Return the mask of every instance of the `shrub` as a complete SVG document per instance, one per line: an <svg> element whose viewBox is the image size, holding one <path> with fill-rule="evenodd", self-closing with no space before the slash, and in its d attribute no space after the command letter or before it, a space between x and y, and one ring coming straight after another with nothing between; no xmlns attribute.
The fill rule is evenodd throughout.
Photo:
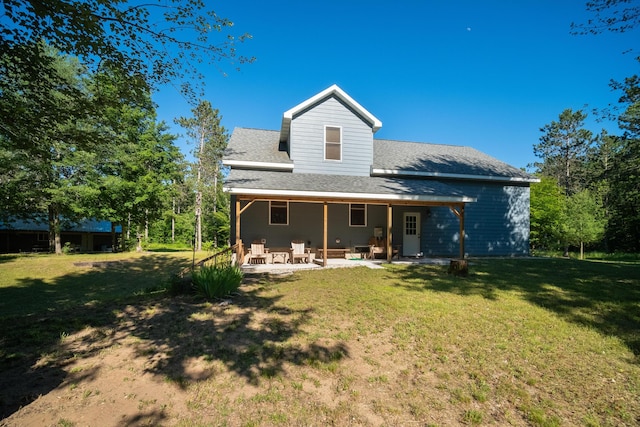
<svg viewBox="0 0 640 427"><path fill-rule="evenodd" d="M237 290L242 282L243 276L241 269L237 266L220 266L215 265L211 266L204 266L194 271L192 278L194 287L197 293L208 299L222 298Z"/></svg>

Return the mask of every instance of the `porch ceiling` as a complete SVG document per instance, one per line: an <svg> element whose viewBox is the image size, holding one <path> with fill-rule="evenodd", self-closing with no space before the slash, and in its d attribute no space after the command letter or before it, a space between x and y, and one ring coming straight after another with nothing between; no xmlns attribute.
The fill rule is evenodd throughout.
<svg viewBox="0 0 640 427"><path fill-rule="evenodd" d="M444 205L475 202L475 198L467 196L455 188L436 180L414 179L395 177L381 177L307 174L284 172L232 169L226 179L225 188L230 194L249 199L277 199L313 201L323 201L375 203Z"/></svg>

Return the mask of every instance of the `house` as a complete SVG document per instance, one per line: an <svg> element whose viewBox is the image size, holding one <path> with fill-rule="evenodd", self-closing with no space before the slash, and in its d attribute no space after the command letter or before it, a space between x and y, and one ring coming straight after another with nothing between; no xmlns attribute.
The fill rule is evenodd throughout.
<svg viewBox="0 0 640 427"><path fill-rule="evenodd" d="M398 141L373 138L383 123L341 89L334 85L283 113L280 130L234 128L222 162L230 168L225 187L232 200L232 244L238 243L241 256L244 246L255 240L262 240L270 247L287 247L293 239L305 241L326 266L327 249L343 248L355 251L365 249L373 239L381 244L387 260L397 253L402 256L442 256L451 257L484 256L521 256L529 254L529 213L530 183L537 180L525 172L469 147Z"/></svg>
<svg viewBox="0 0 640 427"><path fill-rule="evenodd" d="M0 220L0 253L37 252L49 252L49 226L46 220L26 220L14 219L4 222ZM77 222L73 222L62 220L61 239L61 245L67 244L75 250L84 252L105 251L112 250L112 231L111 222L92 219L87 219ZM114 231L117 235L121 235L121 227L117 226Z"/></svg>

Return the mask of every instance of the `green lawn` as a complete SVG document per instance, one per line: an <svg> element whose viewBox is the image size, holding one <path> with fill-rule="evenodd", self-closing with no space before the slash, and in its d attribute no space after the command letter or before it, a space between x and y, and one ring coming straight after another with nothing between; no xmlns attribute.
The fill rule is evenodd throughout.
<svg viewBox="0 0 640 427"><path fill-rule="evenodd" d="M116 264L80 268L72 263L102 261L85 256L0 257L0 391L0 403L11 410L11 384L2 384L2 372L19 366L32 367L45 356L57 358L57 368L72 357L61 350L61 338L89 327L107 331L118 330L124 317L137 319L126 329L129 335L166 355L167 362L150 373L180 386L189 409L169 414L177 425L260 425L535 425L638 425L640 416L640 264L635 262L610 262L557 259L472 259L469 278L446 275L446 267L429 265L390 265L377 271L365 268L306 271L287 276L252 277L228 306L208 303L193 297L171 298L159 291L171 273L190 262L190 253L133 256L111 254ZM189 377L185 362L196 359L209 368L210 376L196 379Z"/></svg>

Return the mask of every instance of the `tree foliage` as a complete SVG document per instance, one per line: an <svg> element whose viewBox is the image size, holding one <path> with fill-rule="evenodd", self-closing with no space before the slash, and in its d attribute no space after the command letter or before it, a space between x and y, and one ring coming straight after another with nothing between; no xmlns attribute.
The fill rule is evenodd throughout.
<svg viewBox="0 0 640 427"><path fill-rule="evenodd" d="M586 3L587 11L591 13L593 17L586 22L580 23L571 23L571 29L574 34L598 34L605 31L616 32L627 32L640 24L640 6L636 0L591 0Z"/></svg>
<svg viewBox="0 0 640 427"><path fill-rule="evenodd" d="M187 135L196 148L193 152L196 162L194 166L195 174L195 192L196 196L194 208L195 218L195 246L198 251L202 248L203 235L203 208L208 200L209 209L205 210L209 219L204 222L210 224L210 233L215 246L218 246L218 231L223 231L224 227L219 230L216 224L220 218L217 214L221 179L220 175L222 155L228 141L227 132L220 122L219 110L213 108L209 101L203 100L192 111L192 117L181 117L176 119L176 123L185 128Z"/></svg>
<svg viewBox="0 0 640 427"><path fill-rule="evenodd" d="M217 68L222 60L234 66L254 59L237 54L237 46L252 36L248 34L232 35L231 30L233 22L216 14L203 0L151 0L143 3L124 0L2 0L0 12L0 52L11 52L16 59L12 67L32 81L38 75L41 64L30 50L33 46L33 42L42 40L63 53L76 56L93 71L106 64L131 76L142 77L131 81L133 90L141 89L138 84L144 84L152 87L166 83L178 83L186 94L193 96L194 90L191 81L204 81L197 67L201 62Z"/></svg>
<svg viewBox="0 0 640 427"><path fill-rule="evenodd" d="M8 115L0 129L0 196L4 202L2 215L17 218L41 218L48 216L52 248L61 253L60 230L62 220L74 221L91 217L138 225L157 217L166 200L167 182L175 177L176 165L182 155L173 144L175 137L166 133L166 125L158 124L148 91L136 99L120 96L126 92L127 76L104 66L98 73L91 73L75 58L62 55L43 43L38 43L38 53L49 66L40 70L42 79L33 82L7 65L13 57L6 53L0 56L0 111Z"/></svg>
<svg viewBox="0 0 640 427"><path fill-rule="evenodd" d="M32 47L46 65L39 72L40 79L32 81L17 73L11 66L13 57L5 52L0 55L0 111L3 117L0 128L0 197L3 201L3 215L42 219L42 214L47 213L50 222L51 242L57 252L61 251L59 233L61 216L71 220L79 218L83 201L96 177L95 166L99 159L97 153L103 134L96 122L96 109L92 101L86 69L74 58L62 56L41 42Z"/></svg>
<svg viewBox="0 0 640 427"><path fill-rule="evenodd" d="M531 186L530 209L530 244L534 250L540 249L553 250L559 248L562 235L562 227L564 223L565 207L565 200L562 189L558 185L555 179L550 177L542 176L539 183L533 183Z"/></svg>
<svg viewBox="0 0 640 427"><path fill-rule="evenodd" d="M564 234L568 242L572 244L580 247L580 258L584 259L584 245L598 242L603 237L605 228L605 221L603 209L600 201L587 189L578 192L567 199L565 220L564 225Z"/></svg>
<svg viewBox="0 0 640 427"><path fill-rule="evenodd" d="M537 165L542 173L547 176L554 177L562 188L567 196L581 188L580 181L584 172L582 166L588 151L593 141L593 133L583 127L587 115L580 110L574 112L572 109L566 109L559 116L558 121L553 121L539 130L543 133L538 144L534 146L534 154L545 160Z"/></svg>

